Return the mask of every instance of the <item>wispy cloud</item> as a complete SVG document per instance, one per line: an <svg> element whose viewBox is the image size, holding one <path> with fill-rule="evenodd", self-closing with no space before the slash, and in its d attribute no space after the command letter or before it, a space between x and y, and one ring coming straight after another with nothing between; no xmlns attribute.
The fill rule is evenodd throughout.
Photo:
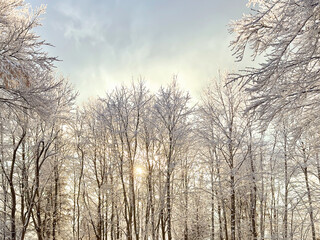
<svg viewBox="0 0 320 240"><path fill-rule="evenodd" d="M145 76L151 85L158 86L171 80L172 74L178 74L184 86L189 87L194 91L198 91L205 85L207 80L215 76L218 68L229 68L233 66L233 60L228 46L230 37L226 26L231 18L238 18L245 9L245 3L238 0L222 1L202 0L204 1L184 0L171 1L167 0L160 1L152 0L148 1L126 0L91 1L79 0L57 0L48 2L48 13L46 17L46 31L41 32L42 36L50 42L56 45L56 49L50 50L64 60L59 66L65 74L69 76L79 90L83 99L90 95L101 94L109 88L120 82L129 82L134 78ZM32 0L34 5L41 0Z"/></svg>

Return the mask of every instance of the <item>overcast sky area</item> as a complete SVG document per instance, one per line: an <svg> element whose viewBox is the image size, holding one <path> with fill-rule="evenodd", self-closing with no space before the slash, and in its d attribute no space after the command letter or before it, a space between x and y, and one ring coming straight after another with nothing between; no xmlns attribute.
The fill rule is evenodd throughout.
<svg viewBox="0 0 320 240"><path fill-rule="evenodd" d="M197 99L200 95L202 90L210 80L218 76L218 71L231 71L250 64L249 59L242 63L236 63L229 46L232 36L228 31L229 21L241 18L242 14L248 11L245 0L200 0L177 0L173 1L165 0L73 0L26 0L34 8L42 4L47 4L47 12L43 17L43 26L36 29L42 38L56 47L48 49L50 55L57 56L63 61L56 63L59 72L68 77L80 94L78 101L82 102L92 96L102 95L106 92L123 83L127 84L142 77L150 88L154 90L172 81L173 75L177 75L179 84L183 88L190 91L191 95Z"/></svg>

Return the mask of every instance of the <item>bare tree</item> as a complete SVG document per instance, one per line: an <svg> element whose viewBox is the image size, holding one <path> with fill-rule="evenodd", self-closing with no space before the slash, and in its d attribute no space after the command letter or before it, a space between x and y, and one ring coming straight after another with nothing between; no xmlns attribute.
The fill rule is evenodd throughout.
<svg viewBox="0 0 320 240"><path fill-rule="evenodd" d="M190 124L188 120L192 110L189 106L190 96L179 89L175 80L171 85L166 88L161 88L156 97L154 109L157 117L158 129L158 140L161 144L163 153L166 163L165 178L166 190L166 214L167 236L168 240L172 240L172 202L171 187L172 175L178 160L177 155L185 140L187 134L190 130ZM164 234L161 238L165 239Z"/></svg>
<svg viewBox="0 0 320 240"><path fill-rule="evenodd" d="M217 158L222 158L225 162L228 168L229 173L230 207L230 222L231 226L230 231L231 240L236 240L236 195L237 175L246 157L248 152L247 150L243 152L242 145L247 129L247 120L242 119L244 106L244 99L240 91L235 84L230 84L225 87L221 86L223 82L219 86L218 82L214 87L207 90L203 103L202 111L207 120L211 122L216 138L216 146L219 153ZM228 238L227 233L225 238Z"/></svg>

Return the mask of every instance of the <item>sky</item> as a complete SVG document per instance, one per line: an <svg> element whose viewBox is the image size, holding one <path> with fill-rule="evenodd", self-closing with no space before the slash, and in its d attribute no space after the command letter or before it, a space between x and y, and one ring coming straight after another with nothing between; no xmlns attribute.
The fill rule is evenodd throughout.
<svg viewBox="0 0 320 240"><path fill-rule="evenodd" d="M248 59L241 63L236 63L229 44L233 37L228 30L230 21L241 18L242 14L248 11L245 0L136 0L26 0L34 8L43 4L47 5L46 14L42 16L43 26L36 28L37 33L45 40L55 46L46 49L51 56L57 56L61 61L56 63L57 71L69 79L79 93L78 101L82 102L91 97L102 96L116 86L123 84L130 84L133 80L144 79L148 87L154 90L172 81L173 76L177 75L179 86L190 92L193 97L199 98L201 92L211 80L218 77L218 71L234 71L248 65Z"/></svg>

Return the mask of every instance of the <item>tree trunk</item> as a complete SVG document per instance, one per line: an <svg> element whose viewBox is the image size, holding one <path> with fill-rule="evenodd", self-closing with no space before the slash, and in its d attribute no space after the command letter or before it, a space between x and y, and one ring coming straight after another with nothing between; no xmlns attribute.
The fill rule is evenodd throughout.
<svg viewBox="0 0 320 240"><path fill-rule="evenodd" d="M167 196L166 200L167 216L167 232L168 240L172 240L171 225L171 192L170 175L170 169L171 165L169 160L168 162L166 178Z"/></svg>
<svg viewBox="0 0 320 240"><path fill-rule="evenodd" d="M56 240L56 236L58 217L58 203L59 185L59 176L58 161L57 157L55 157L54 174L54 189L53 204L52 229L52 240Z"/></svg>
<svg viewBox="0 0 320 240"><path fill-rule="evenodd" d="M309 210L309 214L311 226L312 234L312 240L317 240L316 237L316 233L313 212L312 200L310 187L309 184L308 173L308 169L307 165L308 163L307 161L306 150L303 146L303 158L304 162L303 171L305 177L305 181L308 198Z"/></svg>
<svg viewBox="0 0 320 240"><path fill-rule="evenodd" d="M285 180L284 178L285 183L285 187L284 206L284 231L283 236L285 240L288 238L288 185L289 181L288 176L288 168L287 149L287 136L285 126L284 128L284 168Z"/></svg>
<svg viewBox="0 0 320 240"><path fill-rule="evenodd" d="M233 173L231 173L230 180L231 186L231 190L230 203L231 201L230 213L231 231L231 240L235 240L236 222L236 209L235 192L235 181Z"/></svg>
<svg viewBox="0 0 320 240"><path fill-rule="evenodd" d="M252 134L250 130L250 141L249 148L250 160L250 164L252 179L252 186L250 195L251 205L250 209L251 221L251 226L252 238L253 240L257 240L258 236L256 228L256 209L257 195L257 191L255 171L253 158L252 147Z"/></svg>
<svg viewBox="0 0 320 240"><path fill-rule="evenodd" d="M82 180L84 168L84 151L78 147L79 152L80 150L81 158L80 173L77 192L76 202L77 214L76 223L77 229L76 233L77 237L77 240L80 240L80 203L81 189Z"/></svg>
<svg viewBox="0 0 320 240"><path fill-rule="evenodd" d="M13 139L13 144L14 148L13 152L12 159L9 176L7 176L7 179L9 184L11 200L11 212L10 217L11 225L10 229L11 233L11 240L16 240L16 193L15 191L13 179L15 167L17 156L17 152L24 139L26 135L26 133L24 129L21 137L16 146L15 143L15 139Z"/></svg>
<svg viewBox="0 0 320 240"><path fill-rule="evenodd" d="M214 185L214 159L212 154L211 156L211 163L210 161L211 167L210 175L211 185L211 227L210 240L214 240L215 236L215 229L214 212L215 202L214 196L215 192Z"/></svg>

